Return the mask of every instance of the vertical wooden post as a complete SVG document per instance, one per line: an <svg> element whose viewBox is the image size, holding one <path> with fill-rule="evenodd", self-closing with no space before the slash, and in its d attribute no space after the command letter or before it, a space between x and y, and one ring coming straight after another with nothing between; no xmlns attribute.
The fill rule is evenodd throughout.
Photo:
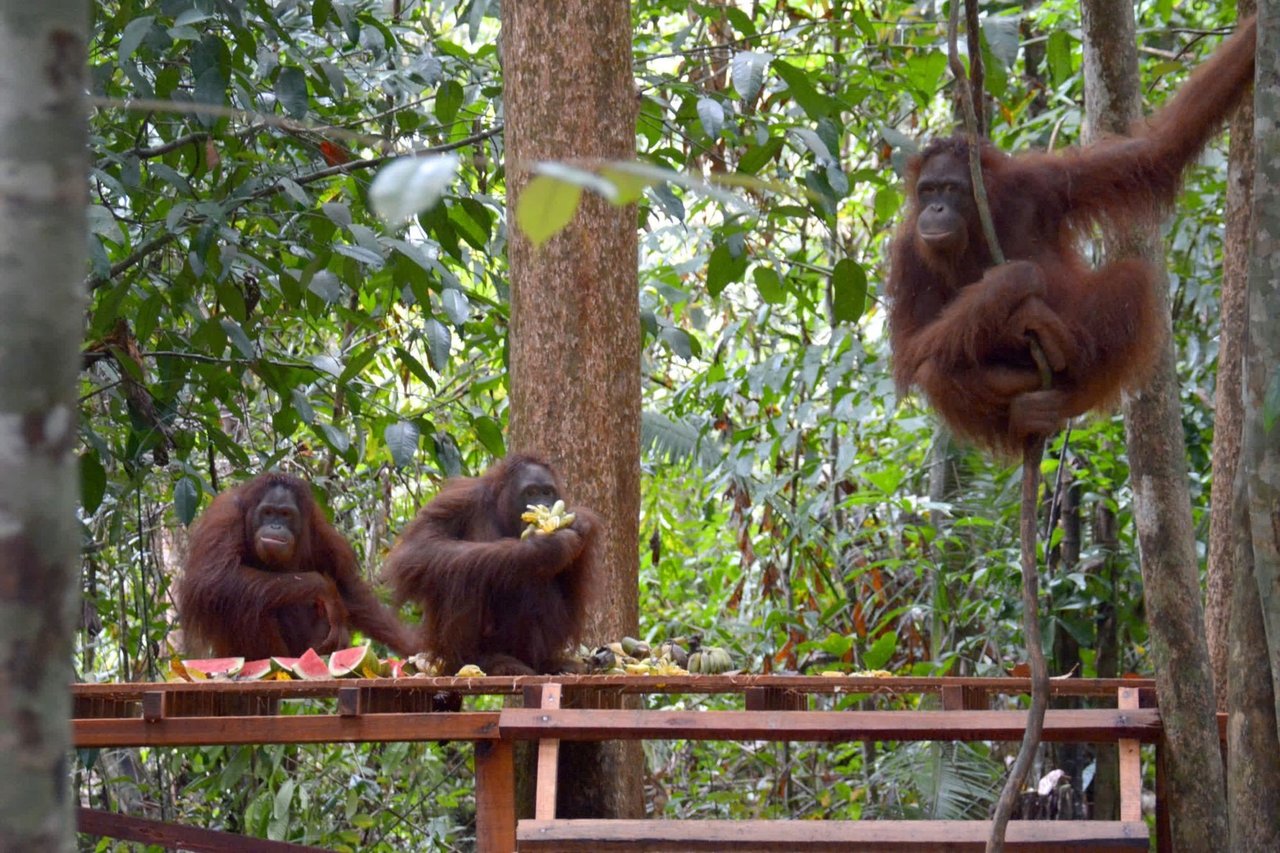
<svg viewBox="0 0 1280 853"><path fill-rule="evenodd" d="M1122 821L1141 821L1141 774L1140 745L1137 740L1122 739L1118 741L1119 765L1119 816ZM1139 691L1135 688L1127 688L1123 687L1118 689L1117 707L1122 710L1135 709L1140 708Z"/></svg>
<svg viewBox="0 0 1280 853"><path fill-rule="evenodd" d="M538 741L537 755L535 807L535 820L553 820L556 816L556 805L558 774L559 740L552 738L544 738ZM548 683L541 686L537 704L541 710L556 710L561 707L562 687L559 683Z"/></svg>
<svg viewBox="0 0 1280 853"><path fill-rule="evenodd" d="M476 848L479 853L510 853L516 847L516 831L513 745L509 740L475 741L476 809Z"/></svg>

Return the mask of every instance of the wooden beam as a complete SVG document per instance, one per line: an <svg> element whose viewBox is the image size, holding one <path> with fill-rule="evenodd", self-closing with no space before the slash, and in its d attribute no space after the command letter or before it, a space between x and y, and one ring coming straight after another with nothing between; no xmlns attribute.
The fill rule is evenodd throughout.
<svg viewBox="0 0 1280 853"><path fill-rule="evenodd" d="M235 682L185 682L72 684L73 698L87 700L76 704L77 714L97 714L88 700L103 700L103 706L121 703L140 702L143 692L220 693L277 698L335 698L340 689L353 686L389 696L398 694L450 692L472 695L520 694L526 686L557 682L566 689L577 686L642 694L673 693L740 693L753 688L776 688L806 693L907 695L938 692L947 686L958 686L984 694L1029 694L1030 679L1002 677L886 677L852 676L837 678L816 676L740 674L736 675L641 676L619 675L557 675L471 678L433 677ZM1153 689L1153 679L1068 679L1051 679L1050 695L1112 697L1120 686Z"/></svg>
<svg viewBox="0 0 1280 853"><path fill-rule="evenodd" d="M550 820L555 818L557 794L559 747L559 740L554 738L545 738L538 741L535 806L535 817L540 820ZM561 685L557 683L541 685L537 705L540 710L560 710L562 695Z"/></svg>
<svg viewBox="0 0 1280 853"><path fill-rule="evenodd" d="M727 849L755 851L832 850L873 849L877 851L910 851L914 853L939 853L943 851L984 851L990 821L801 821L768 821L585 820L525 821L518 824L518 846L520 850L584 851L633 850L657 851L676 850L722 851ZM1142 822L1068 821L1013 821L1008 826L1005 848L1011 851L1058 853L1065 851L1146 851L1149 844L1147 826Z"/></svg>
<svg viewBox="0 0 1280 853"><path fill-rule="evenodd" d="M327 853L324 848L274 841L254 837L163 822L80 807L77 811L77 831L94 836L205 853Z"/></svg>
<svg viewBox="0 0 1280 853"><path fill-rule="evenodd" d="M892 711L836 712L798 711L755 712L745 711L569 710L552 711L510 708L501 711L500 730L503 738L532 739L555 737L564 740L690 739L801 741L844 741L853 740L908 741L941 740L947 741L1020 740L1025 729L1026 711ZM1160 719L1156 710L1087 709L1083 710L1052 710L1047 713L1043 740L1061 742L1115 742L1123 737L1151 743L1160 735Z"/></svg>
<svg viewBox="0 0 1280 853"><path fill-rule="evenodd" d="M512 742L491 740L475 742L476 808L476 848L479 853L508 853L516 848L515 784L514 771L514 748Z"/></svg>
<svg viewBox="0 0 1280 853"><path fill-rule="evenodd" d="M453 740L485 740L498 738L499 712L460 712L421 714L370 714L346 717L334 715L223 717L169 717L149 722L145 718L73 720L73 740L75 747L170 746L300 743Z"/></svg>
<svg viewBox="0 0 1280 853"><path fill-rule="evenodd" d="M1122 821L1141 821L1141 799L1142 779L1139 742L1131 739L1120 739L1118 743L1119 761L1119 816ZM1118 708L1124 710L1139 709L1139 690L1132 688L1120 688L1118 692Z"/></svg>

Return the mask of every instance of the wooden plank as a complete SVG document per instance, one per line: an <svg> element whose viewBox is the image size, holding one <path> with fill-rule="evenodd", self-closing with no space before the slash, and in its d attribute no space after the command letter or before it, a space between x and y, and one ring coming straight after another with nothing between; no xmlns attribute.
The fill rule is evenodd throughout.
<svg viewBox="0 0 1280 853"><path fill-rule="evenodd" d="M534 739L553 736L563 740L696 739L800 741L895 740L1013 741L1022 739L1027 717L1026 711L968 711L756 712L742 711L568 710L552 711L512 708L501 710L500 730L503 738ZM1105 743L1127 738L1148 742L1156 740L1160 732L1159 714L1154 710L1085 709L1047 711L1043 737L1044 741Z"/></svg>
<svg viewBox="0 0 1280 853"><path fill-rule="evenodd" d="M146 819L80 807L77 811L77 831L89 835L204 853L325 853L325 848L294 844Z"/></svg>
<svg viewBox="0 0 1280 853"><path fill-rule="evenodd" d="M73 721L73 742L76 747L161 746L447 740L485 740L498 738L499 712L459 712L424 714L369 714L356 717L325 715L260 717L169 717L151 723L141 718Z"/></svg>
<svg viewBox="0 0 1280 853"><path fill-rule="evenodd" d="M444 691L470 695L484 694L499 695L521 693L526 686L557 682L565 687L609 688L624 693L740 693L756 687L771 687L807 693L905 695L938 692L949 685L975 690L979 694L1029 694L1030 682L1028 678L878 677L861 676L836 678L816 676L740 674L736 675L642 676L612 675L567 675L469 678L443 677L420 677L302 681L112 683L72 684L72 695L78 699L103 699L106 703L140 701L143 693L150 690L193 692L228 693L279 698L335 698L340 688L353 686L391 694L401 691L435 693ZM1153 679L1068 679L1051 679L1050 694L1056 696L1090 696L1112 698L1120 687L1154 689ZM76 704L78 715L101 713L90 708L88 702Z"/></svg>
<svg viewBox="0 0 1280 853"><path fill-rule="evenodd" d="M476 848L479 853L508 853L516 848L514 745L510 741L494 741L475 742L476 808Z"/></svg>
<svg viewBox="0 0 1280 853"><path fill-rule="evenodd" d="M555 818L558 774L559 740L554 738L545 738L538 741L535 805L535 817L540 820L550 820ZM538 708L542 710L558 710L561 706L562 694L561 685L555 683L543 685L540 690Z"/></svg>
<svg viewBox="0 0 1280 853"><path fill-rule="evenodd" d="M1118 742L1119 762L1119 816L1122 821L1141 821L1141 801L1142 779L1139 741L1121 738ZM1127 710L1140 708L1139 691L1133 688L1120 688L1118 692L1118 708Z"/></svg>
<svg viewBox="0 0 1280 853"><path fill-rule="evenodd" d="M587 820L525 821L518 823L518 850L594 851L611 850L719 850L794 851L867 849L921 853L985 850L990 821L762 821ZM1042 853L1059 853L1063 851L1122 851L1147 850L1148 828L1141 822L1065 821L1011 821L1008 826L1005 850Z"/></svg>

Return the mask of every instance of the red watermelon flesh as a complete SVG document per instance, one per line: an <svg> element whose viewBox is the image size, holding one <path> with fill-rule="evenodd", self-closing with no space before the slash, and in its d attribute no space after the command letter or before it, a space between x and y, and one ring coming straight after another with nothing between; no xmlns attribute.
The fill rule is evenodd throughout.
<svg viewBox="0 0 1280 853"><path fill-rule="evenodd" d="M272 663L271 659L258 659L260 660L249 661L245 663L237 674L237 680L258 680L263 678L272 672Z"/></svg>
<svg viewBox="0 0 1280 853"><path fill-rule="evenodd" d="M321 679L326 679L330 677L329 668L323 658L312 649L307 649L293 666L293 671L299 678L312 680Z"/></svg>
<svg viewBox="0 0 1280 853"><path fill-rule="evenodd" d="M329 657L328 672L335 678L344 677L379 677L381 673L381 663L368 644L333 652Z"/></svg>
<svg viewBox="0 0 1280 853"><path fill-rule="evenodd" d="M243 657L225 657L227 658L193 659L183 661L183 666L192 677L198 679L228 679L240 672L246 661Z"/></svg>

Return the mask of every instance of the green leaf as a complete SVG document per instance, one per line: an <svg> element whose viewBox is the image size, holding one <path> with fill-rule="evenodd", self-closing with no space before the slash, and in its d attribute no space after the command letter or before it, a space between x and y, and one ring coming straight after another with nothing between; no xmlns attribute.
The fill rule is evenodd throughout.
<svg viewBox="0 0 1280 853"><path fill-rule="evenodd" d="M81 455L79 459L79 466L81 486L81 503L86 515L92 515L101 505L107 489L107 474L97 451L89 451Z"/></svg>
<svg viewBox="0 0 1280 853"><path fill-rule="evenodd" d="M455 288L446 288L441 295L442 304L446 313L455 326L461 327L467 322L471 313L471 307L469 301L463 292Z"/></svg>
<svg viewBox="0 0 1280 853"><path fill-rule="evenodd" d="M727 244L722 243L713 250L708 262L706 278L706 284L708 292L712 297L718 297L729 283L740 280L745 272L747 264L745 255L734 257Z"/></svg>
<svg viewBox="0 0 1280 853"><path fill-rule="evenodd" d="M765 71L774 57L768 52L741 51L733 55L730 65L730 72L733 86L741 99L749 102L755 99L763 85Z"/></svg>
<svg viewBox="0 0 1280 853"><path fill-rule="evenodd" d="M327 443L335 449L340 454L344 453L350 448L350 438L346 432L334 425L321 422L318 426L320 431Z"/></svg>
<svg viewBox="0 0 1280 853"><path fill-rule="evenodd" d="M252 359L257 357L257 352L241 325L229 317L222 317L221 325L234 347L244 358Z"/></svg>
<svg viewBox="0 0 1280 853"><path fill-rule="evenodd" d="M700 121L707 136L714 139L719 136L724 127L726 118L723 106L717 100L707 97L700 97L697 103L697 111Z"/></svg>
<svg viewBox="0 0 1280 853"><path fill-rule="evenodd" d="M302 118L306 116L309 109L309 96L307 88L306 76L301 69L289 65L280 69L275 85L274 90L276 97L290 115L296 118Z"/></svg>
<svg viewBox="0 0 1280 853"><path fill-rule="evenodd" d="M846 635L832 633L824 640L820 644L821 649L828 654L837 659L841 659L850 652L853 646L853 641L851 637Z"/></svg>
<svg viewBox="0 0 1280 853"><path fill-rule="evenodd" d="M516 217L517 224L536 249L570 224L575 214L582 194L582 187L545 175L537 175L529 182L521 193L517 204Z"/></svg>
<svg viewBox="0 0 1280 853"><path fill-rule="evenodd" d="M505 456L506 450L501 427L495 419L487 415L478 415L473 420L473 428L478 439L488 452L497 457Z"/></svg>
<svg viewBox="0 0 1280 853"><path fill-rule="evenodd" d="M770 304L779 304L786 301L786 292L778 273L770 267L758 266L753 271L753 277L758 291L762 300Z"/></svg>
<svg viewBox="0 0 1280 853"><path fill-rule="evenodd" d="M818 92L809 79L808 73L781 60L774 60L773 69L787 84L792 97L810 117L816 121L837 111L837 105L832 99Z"/></svg>
<svg viewBox="0 0 1280 853"><path fill-rule="evenodd" d="M1056 30L1048 36L1046 47L1046 57L1052 81L1055 88L1064 84L1074 73L1071 42L1069 35L1065 31Z"/></svg>
<svg viewBox="0 0 1280 853"><path fill-rule="evenodd" d="M835 264L831 274L832 298L832 314L833 322L853 323L859 319L864 311L867 286L866 274L862 267L850 258L843 258Z"/></svg>
<svg viewBox="0 0 1280 853"><path fill-rule="evenodd" d="M428 346L428 361L435 370L440 371L448 364L452 340L451 333L448 327L434 318L429 318L424 325L424 333L426 337Z"/></svg>
<svg viewBox="0 0 1280 853"><path fill-rule="evenodd" d="M401 347L396 347L395 352L400 362L413 376L426 385L431 388L435 388L435 382L421 362L410 353Z"/></svg>
<svg viewBox="0 0 1280 853"><path fill-rule="evenodd" d="M409 467L414 461L419 446L420 430L412 421L402 420L388 426L384 433L384 439L391 454L394 463L397 468Z"/></svg>
<svg viewBox="0 0 1280 853"><path fill-rule="evenodd" d="M880 670L885 669L896 648L897 637L894 632L890 630L881 635L866 651L863 656L863 662L866 669L873 670Z"/></svg>
<svg viewBox="0 0 1280 853"><path fill-rule="evenodd" d="M1016 60L1020 44L1019 19L1014 17L985 17L982 22L982 31L990 50L991 55L998 59L1004 68L1011 68Z"/></svg>
<svg viewBox="0 0 1280 853"><path fill-rule="evenodd" d="M126 25L121 34L118 46L118 60L122 67L124 62L131 57L152 30L154 23L154 17L149 15L135 18Z"/></svg>
<svg viewBox="0 0 1280 853"><path fill-rule="evenodd" d="M457 82L453 80L446 80L437 89L435 105L435 116L442 125L449 125L454 121L463 103L464 97L463 87Z"/></svg>
<svg viewBox="0 0 1280 853"><path fill-rule="evenodd" d="M176 485L174 489L174 506L176 516L184 526L189 525L196 515L202 490L200 483L194 477L184 476Z"/></svg>
<svg viewBox="0 0 1280 853"><path fill-rule="evenodd" d="M460 164L459 156L451 154L398 158L381 169L370 186L369 199L371 209L393 228L400 227L421 212L435 207L455 178Z"/></svg>

